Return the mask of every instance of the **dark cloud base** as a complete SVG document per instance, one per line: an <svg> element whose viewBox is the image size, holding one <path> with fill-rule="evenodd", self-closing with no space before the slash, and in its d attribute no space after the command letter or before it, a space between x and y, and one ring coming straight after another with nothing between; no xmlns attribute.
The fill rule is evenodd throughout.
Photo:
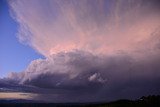
<svg viewBox="0 0 160 107"><path fill-rule="evenodd" d="M81 51L72 51L74 52L61 53L54 55L49 58L45 59L39 59L32 62L26 70L20 73L12 73L9 77L4 79L0 81L1 91L6 88L7 89L23 92L37 93L39 95L34 99L42 100L50 102L85 102L108 101L119 99L135 99L145 95L155 94L156 95L160 94L160 67L159 65L160 61L158 56L149 57L144 63L144 59L138 61L134 58L124 53L118 53L112 56L106 56L102 55L97 56L87 52Z"/></svg>

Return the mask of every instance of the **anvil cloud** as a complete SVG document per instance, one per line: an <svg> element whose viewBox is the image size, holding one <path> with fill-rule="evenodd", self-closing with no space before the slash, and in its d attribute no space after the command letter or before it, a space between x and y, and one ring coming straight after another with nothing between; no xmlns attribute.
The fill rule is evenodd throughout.
<svg viewBox="0 0 160 107"><path fill-rule="evenodd" d="M10 7L10 12L12 16L19 24L19 31L17 37L23 43L30 46L45 57L44 59L39 59L32 61L28 67L23 71L19 73L12 72L10 75L3 80L7 83L13 83L19 86L22 92L31 92L39 94L34 98L36 99L60 102L77 102L81 101L85 102L92 101L103 101L124 98L134 99L143 95L154 94L160 94L160 64L160 11L159 13L160 5L159 0L82 0L9 0L8 3ZM12 88L16 90L19 90L13 87Z"/></svg>
<svg viewBox="0 0 160 107"><path fill-rule="evenodd" d="M48 56L58 52L65 51L67 52L73 49L78 49L95 53L109 53L118 50L128 50L137 48L137 42L143 42L147 39L151 39L151 34L157 29L159 29L160 22L159 17L160 17L158 4L159 4L158 0L149 1L141 0L136 1L132 0L126 0L128 1L120 0L84 0L77 1L73 0L50 0L44 1L40 0L11 0L9 2L11 9L12 16L16 19L20 26L18 37L21 42L29 45L35 49L44 56Z"/></svg>

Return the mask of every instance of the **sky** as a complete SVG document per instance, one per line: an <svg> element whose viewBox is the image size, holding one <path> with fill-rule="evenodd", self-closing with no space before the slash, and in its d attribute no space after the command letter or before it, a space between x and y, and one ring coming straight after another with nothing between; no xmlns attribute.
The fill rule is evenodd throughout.
<svg viewBox="0 0 160 107"><path fill-rule="evenodd" d="M8 1L1 0L0 3L0 65L0 99L8 99L6 92L14 99L25 98L23 99L39 100L49 102L87 102L110 101L121 99L135 99L145 95L159 95L160 93L160 43L160 4L159 0L78 0L6 0ZM17 97L13 98L14 97L16 93Z"/></svg>
<svg viewBox="0 0 160 107"><path fill-rule="evenodd" d="M1 48L0 57L0 77L3 77L8 75L8 73L14 71L19 72L23 70L23 69L27 67L27 66L30 62L31 61L40 57L42 57L41 55L37 53L34 49L30 48L29 46L23 45L19 42L16 35L18 30L19 25L16 23L10 15L10 11L6 0L1 0L0 3L0 38L0 50Z"/></svg>

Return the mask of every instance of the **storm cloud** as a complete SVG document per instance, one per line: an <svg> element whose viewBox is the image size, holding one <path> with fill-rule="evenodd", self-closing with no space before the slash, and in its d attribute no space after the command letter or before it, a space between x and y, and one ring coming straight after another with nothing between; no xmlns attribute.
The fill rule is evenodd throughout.
<svg viewBox="0 0 160 107"><path fill-rule="evenodd" d="M114 55L105 55L97 56L87 52L75 50L71 52L65 53L59 53L48 58L44 59L39 59L32 61L26 70L20 73L11 73L7 79L20 85L25 85L24 89L29 86L33 86L36 87L34 93L39 93L38 99L42 99L46 100L48 95L48 101L68 102L81 101L103 101L108 100L108 101L117 99L124 98L134 99L142 95L155 94L160 94L159 88L160 84L159 80L160 76L160 68L159 66L160 60L159 56L156 55L144 58L138 60L131 56L126 53L118 52ZM28 92L32 92L34 90L25 90Z"/></svg>
<svg viewBox="0 0 160 107"><path fill-rule="evenodd" d="M45 58L32 61L24 71L18 73L14 72L10 73L5 79L1 79L0 84L0 91L4 91L5 87L22 92L37 93L34 99L55 102L80 102L103 101L107 101L119 99L134 99L144 95L155 94L160 94L160 25L159 3L158 0L113 0L112 1L108 0L54 0L10 0L8 1L11 11L11 15L19 24L18 38L21 42L30 46L45 57Z"/></svg>

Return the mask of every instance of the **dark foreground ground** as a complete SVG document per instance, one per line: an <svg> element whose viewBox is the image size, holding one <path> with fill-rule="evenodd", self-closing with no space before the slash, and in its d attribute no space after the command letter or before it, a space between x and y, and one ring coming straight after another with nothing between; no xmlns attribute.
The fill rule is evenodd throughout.
<svg viewBox="0 0 160 107"><path fill-rule="evenodd" d="M128 100L119 100L114 102L106 103L41 103L37 102L37 103L31 101L25 100L0 100L0 107L160 107L160 96L149 96L147 97L143 97L139 99L134 101Z"/></svg>

